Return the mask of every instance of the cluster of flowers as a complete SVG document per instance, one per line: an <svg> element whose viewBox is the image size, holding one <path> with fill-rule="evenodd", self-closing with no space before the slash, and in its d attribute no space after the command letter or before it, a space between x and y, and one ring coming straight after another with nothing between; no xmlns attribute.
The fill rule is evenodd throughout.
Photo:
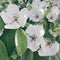
<svg viewBox="0 0 60 60"><path fill-rule="evenodd" d="M21 27L25 27L26 24L28 19L30 19L28 20L34 22L34 24L29 24L29 25L25 31L26 33L28 44L27 48L28 48L33 51L33 52L38 51L38 54L41 56L52 56L56 54L59 50L59 43L56 41L52 42L52 40L44 38L45 31L44 27L45 21L43 18L44 18L44 15L48 21L49 22L53 23L54 25L57 19L60 14L60 4L59 6L60 2L59 4L60 1L58 0L53 0L55 1L51 0L33 0L32 4L31 5L30 4L28 1L27 6L29 6L29 5L32 7L30 9L26 7L22 9L20 9L18 8L20 7L15 4L10 3L5 10L3 10L0 14L0 15L2 18L5 24L4 28L7 29L17 29ZM55 37L58 35L50 29L49 32ZM2 35L3 31L2 29L0 32L0 37ZM46 11L47 14L45 14Z"/></svg>

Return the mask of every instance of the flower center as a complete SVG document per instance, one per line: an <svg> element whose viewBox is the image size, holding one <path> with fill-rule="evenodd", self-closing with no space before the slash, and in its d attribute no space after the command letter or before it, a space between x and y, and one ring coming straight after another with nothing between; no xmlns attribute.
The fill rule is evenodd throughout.
<svg viewBox="0 0 60 60"><path fill-rule="evenodd" d="M32 40L30 41L36 41L37 37L34 33L32 36L28 34L27 34Z"/></svg>
<svg viewBox="0 0 60 60"><path fill-rule="evenodd" d="M38 14L37 16L36 14L36 18L39 18Z"/></svg>
<svg viewBox="0 0 60 60"><path fill-rule="evenodd" d="M42 1L44 0L39 0Z"/></svg>
<svg viewBox="0 0 60 60"><path fill-rule="evenodd" d="M19 17L18 13L14 14L13 17L14 21L17 21Z"/></svg>
<svg viewBox="0 0 60 60"><path fill-rule="evenodd" d="M52 15L50 18L51 19L53 19Z"/></svg>
<svg viewBox="0 0 60 60"><path fill-rule="evenodd" d="M50 39L48 42L47 40L47 44L51 49L52 43L52 41Z"/></svg>
<svg viewBox="0 0 60 60"><path fill-rule="evenodd" d="M34 17L38 18L40 17L36 14L36 16Z"/></svg>
<svg viewBox="0 0 60 60"><path fill-rule="evenodd" d="M32 41L36 41L37 37L34 33L31 37L32 39Z"/></svg>

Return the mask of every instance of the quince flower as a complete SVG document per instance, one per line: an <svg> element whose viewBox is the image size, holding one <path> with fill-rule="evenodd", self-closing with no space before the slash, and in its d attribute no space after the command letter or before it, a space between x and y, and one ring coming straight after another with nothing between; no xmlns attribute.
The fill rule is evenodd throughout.
<svg viewBox="0 0 60 60"><path fill-rule="evenodd" d="M39 49L40 44L44 41L41 41L41 37L43 36L45 32L42 25L29 25L29 26L26 30L27 37L28 43L28 47L26 47L30 49L34 52Z"/></svg>
<svg viewBox="0 0 60 60"><path fill-rule="evenodd" d="M54 56L59 50L59 43L57 41L53 42L52 42L49 40L45 40L45 42L41 44L42 46L40 50L38 52L39 55L42 56ZM44 46L44 44L45 44L45 45Z"/></svg>
<svg viewBox="0 0 60 60"><path fill-rule="evenodd" d="M34 22L38 22L42 20L44 16L44 11L48 10L47 9L46 1L34 0L33 0L32 5L32 9L30 9L30 13L29 16L30 20L32 20Z"/></svg>
<svg viewBox="0 0 60 60"><path fill-rule="evenodd" d="M24 27L26 23L26 21L28 17L28 12L29 12L27 8L24 8L19 11L19 7L15 4L9 4L6 10L7 11L2 11L0 15L5 23L5 28L8 29L18 29L20 27Z"/></svg>
<svg viewBox="0 0 60 60"><path fill-rule="evenodd" d="M55 22L57 20L59 13L59 12L58 8L54 6L54 7L51 8L51 12L48 14L46 15L48 16L46 16L49 22Z"/></svg>
<svg viewBox="0 0 60 60"><path fill-rule="evenodd" d="M33 9L33 7L30 11L29 16L30 20L32 20L34 22L38 22L42 20L44 15L44 13L43 9Z"/></svg>

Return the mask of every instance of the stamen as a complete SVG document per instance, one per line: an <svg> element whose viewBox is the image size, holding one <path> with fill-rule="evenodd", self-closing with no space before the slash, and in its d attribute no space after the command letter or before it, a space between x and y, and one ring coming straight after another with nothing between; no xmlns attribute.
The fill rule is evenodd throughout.
<svg viewBox="0 0 60 60"><path fill-rule="evenodd" d="M32 41L36 41L37 37L34 33L31 38L32 38Z"/></svg>
<svg viewBox="0 0 60 60"><path fill-rule="evenodd" d="M51 19L53 19L52 15L50 18Z"/></svg>
<svg viewBox="0 0 60 60"><path fill-rule="evenodd" d="M18 13L17 13L13 15L13 19L16 21L17 21L19 17Z"/></svg>
<svg viewBox="0 0 60 60"><path fill-rule="evenodd" d="M47 40L47 44L51 49L52 43L52 41L50 39L48 42Z"/></svg>
<svg viewBox="0 0 60 60"><path fill-rule="evenodd" d="M28 34L27 35L31 37L32 40L30 41L36 41L37 37L34 33L32 36Z"/></svg>
<svg viewBox="0 0 60 60"><path fill-rule="evenodd" d="M39 18L38 14L37 16L36 14L36 18Z"/></svg>

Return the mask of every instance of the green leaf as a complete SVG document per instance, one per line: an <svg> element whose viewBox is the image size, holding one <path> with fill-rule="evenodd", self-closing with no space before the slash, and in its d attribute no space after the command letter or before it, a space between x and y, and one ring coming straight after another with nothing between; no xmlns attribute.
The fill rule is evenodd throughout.
<svg viewBox="0 0 60 60"><path fill-rule="evenodd" d="M4 7L0 6L0 12L4 9L2 8Z"/></svg>
<svg viewBox="0 0 60 60"><path fill-rule="evenodd" d="M21 29L17 29L15 36L15 42L18 54L21 56L23 53L24 55L25 50L26 52L27 46L27 40L26 33Z"/></svg>
<svg viewBox="0 0 60 60"><path fill-rule="evenodd" d="M52 39L54 37L48 32L49 31L45 32L44 37L47 38Z"/></svg>
<svg viewBox="0 0 60 60"><path fill-rule="evenodd" d="M5 29L3 34L0 38L5 44L7 48L8 56L10 56L15 48L15 31L17 30L11 30Z"/></svg>
<svg viewBox="0 0 60 60"><path fill-rule="evenodd" d="M2 3L7 0L0 0L0 3Z"/></svg>
<svg viewBox="0 0 60 60"><path fill-rule="evenodd" d="M6 48L3 42L0 40L0 60L8 60L8 56Z"/></svg>
<svg viewBox="0 0 60 60"><path fill-rule="evenodd" d="M59 51L55 56L51 57L52 60L60 60L60 48Z"/></svg>
<svg viewBox="0 0 60 60"><path fill-rule="evenodd" d="M45 16L51 12L51 11L50 7L46 12L45 10Z"/></svg>
<svg viewBox="0 0 60 60"><path fill-rule="evenodd" d="M38 54L38 52L34 52L34 55L33 60L41 60L42 59Z"/></svg>
<svg viewBox="0 0 60 60"><path fill-rule="evenodd" d="M33 52L32 51L27 49L27 50L23 55L21 59L22 60L33 60Z"/></svg>
<svg viewBox="0 0 60 60"><path fill-rule="evenodd" d="M60 42L60 36L59 34L56 38L56 40L59 44Z"/></svg>
<svg viewBox="0 0 60 60"><path fill-rule="evenodd" d="M44 28L46 32L49 31L50 27L50 23L45 17L44 21L45 20Z"/></svg>
<svg viewBox="0 0 60 60"><path fill-rule="evenodd" d="M56 21L57 24L60 24L60 15L59 15Z"/></svg>
<svg viewBox="0 0 60 60"><path fill-rule="evenodd" d="M48 60L60 60L60 48L59 51L56 55L52 56L51 57L50 55Z"/></svg>
<svg viewBox="0 0 60 60"><path fill-rule="evenodd" d="M53 32L54 30L54 24L52 23L50 23L50 28Z"/></svg>
<svg viewBox="0 0 60 60"><path fill-rule="evenodd" d="M60 34L60 27L56 27L54 30L59 36Z"/></svg>
<svg viewBox="0 0 60 60"><path fill-rule="evenodd" d="M48 56L44 56L44 57L38 55L38 52L35 52L34 55L34 59L32 60L48 60Z"/></svg>
<svg viewBox="0 0 60 60"><path fill-rule="evenodd" d="M0 16L0 29L3 29L5 24Z"/></svg>
<svg viewBox="0 0 60 60"><path fill-rule="evenodd" d="M60 60L60 56L59 58L56 54L55 56L50 56L49 60Z"/></svg>
<svg viewBox="0 0 60 60"><path fill-rule="evenodd" d="M11 56L11 58L15 60L16 58L17 60L18 54L17 56L16 50L14 50Z"/></svg>

